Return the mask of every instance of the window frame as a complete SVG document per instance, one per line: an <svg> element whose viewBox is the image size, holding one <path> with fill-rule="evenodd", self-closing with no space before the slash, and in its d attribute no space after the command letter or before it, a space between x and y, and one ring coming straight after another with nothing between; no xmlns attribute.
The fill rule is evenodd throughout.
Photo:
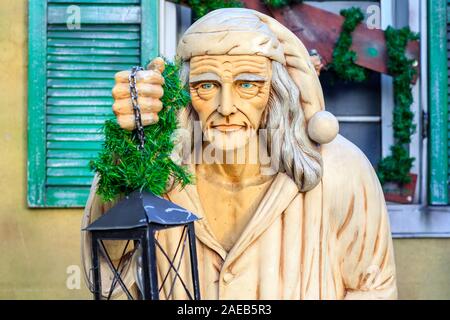
<svg viewBox="0 0 450 320"><path fill-rule="evenodd" d="M178 4L172 0L158 0L159 2L160 14L159 19L160 27L160 36L159 40L160 54L166 58L170 60L175 59L178 42L178 33L183 27L178 19L178 15L183 7L188 8L188 7L182 4ZM191 14L191 21L192 19L192 12Z"/></svg>
<svg viewBox="0 0 450 320"><path fill-rule="evenodd" d="M394 238L450 238L450 207L448 203L448 135L448 120L447 116L448 100L447 96L448 88L447 78L448 74L447 61L447 0L409 0L410 14L409 24L411 29L416 32L420 31L421 62L420 77L418 83L413 87L414 105L420 104L421 108L415 115L415 120L418 125L417 132L412 138L412 144L420 140L421 144L417 143L418 150L410 149L413 155L418 153L422 160L421 167L415 170L420 170L422 177L420 187L421 200L419 204L409 205L400 205L392 204L388 205L391 229ZM422 111L429 116L429 125L425 126L421 117Z"/></svg>
<svg viewBox="0 0 450 320"><path fill-rule="evenodd" d="M427 105L426 100L427 95L426 78L422 77L418 77L417 82L412 86L413 102L411 106L411 110L414 114L414 122L416 126L416 130L411 137L411 142L409 146L410 156L416 159L411 169L411 173L416 174L418 178L413 202L414 205L426 204L427 198L427 180L426 163L427 155L426 142L423 136L422 112L426 112ZM420 33L421 54L420 59L421 70L418 72L423 75L426 74L427 61L426 58L426 48L427 30L423 17L424 4L424 0L408 0L408 6L409 10L406 12L398 12L398 7L391 0L380 0L381 12L381 25L382 29L386 29L390 25L395 25L395 20L398 20L400 14L406 14L408 19L408 25L412 31ZM393 127L392 129L394 102L393 77L386 75L381 75L382 86L382 156L385 157L391 154L390 147L394 144Z"/></svg>

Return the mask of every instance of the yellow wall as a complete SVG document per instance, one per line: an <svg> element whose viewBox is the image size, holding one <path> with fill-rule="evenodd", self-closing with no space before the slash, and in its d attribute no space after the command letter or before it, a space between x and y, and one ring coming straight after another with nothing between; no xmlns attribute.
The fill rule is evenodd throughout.
<svg viewBox="0 0 450 320"><path fill-rule="evenodd" d="M1 0L0 5L0 147L1 152L0 159L0 299L69 299L92 298L82 283L80 290L70 290L66 288L67 266L80 264L79 235L81 210L64 210L60 209L44 210L28 209L26 204L27 118L27 0ZM450 240L396 240L395 245L400 293L400 298L422 299L433 298L450 299Z"/></svg>
<svg viewBox="0 0 450 320"><path fill-rule="evenodd" d="M395 239L394 246L396 261L399 295L401 299L441 299L450 300L450 239Z"/></svg>
<svg viewBox="0 0 450 320"><path fill-rule="evenodd" d="M66 299L89 298L89 293L82 282L82 290L67 290L66 285L66 270L69 265L80 265L79 235L81 210L28 210L26 201L27 123L27 0L0 0L0 159L0 298L16 298L35 299L62 298Z"/></svg>

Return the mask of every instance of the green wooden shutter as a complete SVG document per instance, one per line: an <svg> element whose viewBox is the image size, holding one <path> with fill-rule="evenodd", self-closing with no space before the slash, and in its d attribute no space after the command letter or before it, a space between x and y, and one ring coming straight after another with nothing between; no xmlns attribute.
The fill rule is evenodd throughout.
<svg viewBox="0 0 450 320"><path fill-rule="evenodd" d="M157 54L158 33L158 1L150 0L56 0L38 1L30 0L30 63L29 82L30 86L29 115L29 184L28 201L30 206L80 207L85 205L93 175L88 168L89 161L95 157L100 149L104 138L101 131L104 120L113 117L111 91L114 84L114 74L118 71L128 69L135 65L142 65ZM67 24L74 21L67 19L79 9L81 21L80 29L69 28Z"/></svg>

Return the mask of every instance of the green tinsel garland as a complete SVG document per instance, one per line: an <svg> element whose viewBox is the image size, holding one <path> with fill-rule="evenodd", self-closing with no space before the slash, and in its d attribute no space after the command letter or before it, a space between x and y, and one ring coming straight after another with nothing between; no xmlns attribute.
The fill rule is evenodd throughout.
<svg viewBox="0 0 450 320"><path fill-rule="evenodd" d="M340 14L346 19L343 24L341 33L336 43L333 53L333 59L328 68L338 77L348 82L361 82L367 79L367 71L366 69L355 64L357 57L356 52L350 50L352 43L352 34L355 29L364 19L364 15L360 8L352 7L352 8L341 10Z"/></svg>
<svg viewBox="0 0 450 320"><path fill-rule="evenodd" d="M303 3L303 0L263 0L264 3L269 6L276 9L291 5Z"/></svg>
<svg viewBox="0 0 450 320"><path fill-rule="evenodd" d="M418 39L418 35L411 32L409 28L404 28L399 30L389 27L385 32L388 57L388 71L393 75L394 95L395 104L393 124L395 143L391 148L391 155L381 160L378 166L377 173L381 183L390 182L397 182L401 184L409 183L411 180L409 174L415 159L410 157L407 149L416 128L413 122L414 114L410 109L413 102L412 89L411 83L416 73L415 69L413 68L414 60L408 59L405 54L406 48L409 41Z"/></svg>
<svg viewBox="0 0 450 320"><path fill-rule="evenodd" d="M196 20L202 17L208 13L214 10L224 8L243 7L243 3L239 0L177 0L177 3L186 3L192 10L194 15L194 19Z"/></svg>
<svg viewBox="0 0 450 320"><path fill-rule="evenodd" d="M164 107L159 114L159 123L145 127L146 141L144 150L137 150L138 143L134 132L121 129L115 120L109 120L104 124L105 140L103 149L96 160L90 163L91 169L100 175L97 193L106 201L114 200L119 195L128 194L136 189L150 191L157 195L163 194L166 190L168 180L172 178L183 186L190 183L192 177L186 168L179 166L171 160L170 155L174 147L171 137L177 126L176 112L186 106L190 100L189 94L183 86L179 78L179 66L171 63L166 63L166 68L163 74L165 79L164 94L161 100Z"/></svg>
<svg viewBox="0 0 450 320"><path fill-rule="evenodd" d="M242 7L245 5L239 0L177 0L177 3L186 3L192 10L194 14L194 19L196 20L202 17L208 13L214 10L224 8ZM265 4L271 7L276 9L295 4L303 3L303 0L262 0Z"/></svg>

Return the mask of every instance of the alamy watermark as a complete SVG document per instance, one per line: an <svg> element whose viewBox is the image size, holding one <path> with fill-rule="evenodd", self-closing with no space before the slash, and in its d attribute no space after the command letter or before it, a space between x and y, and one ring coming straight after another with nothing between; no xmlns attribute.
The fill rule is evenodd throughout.
<svg viewBox="0 0 450 320"><path fill-rule="evenodd" d="M67 289L72 290L80 290L81 288L81 268L77 265L69 265L66 269L67 278L66 279L66 285Z"/></svg>
<svg viewBox="0 0 450 320"><path fill-rule="evenodd" d="M230 164L234 165L245 164L257 164L261 165L261 173L264 175L273 175L278 172L280 164L280 157L274 157L273 155L279 153L275 150L280 148L270 141L278 140L279 135L284 133L278 129L260 129L256 130L252 128L243 126L239 129L235 129L230 131L211 128L203 129L200 121L194 121L192 130L185 129L181 128L175 131L171 139L176 144L172 154L172 158L176 163L186 165L209 164Z"/></svg>
<svg viewBox="0 0 450 320"><path fill-rule="evenodd" d="M80 30L81 28L81 10L80 6L76 5L71 5L67 7L66 14L68 15L66 21L66 25L69 30Z"/></svg>
<svg viewBox="0 0 450 320"><path fill-rule="evenodd" d="M367 7L366 12L366 24L367 28L372 30L375 29L381 29L381 9L379 5L371 5Z"/></svg>

